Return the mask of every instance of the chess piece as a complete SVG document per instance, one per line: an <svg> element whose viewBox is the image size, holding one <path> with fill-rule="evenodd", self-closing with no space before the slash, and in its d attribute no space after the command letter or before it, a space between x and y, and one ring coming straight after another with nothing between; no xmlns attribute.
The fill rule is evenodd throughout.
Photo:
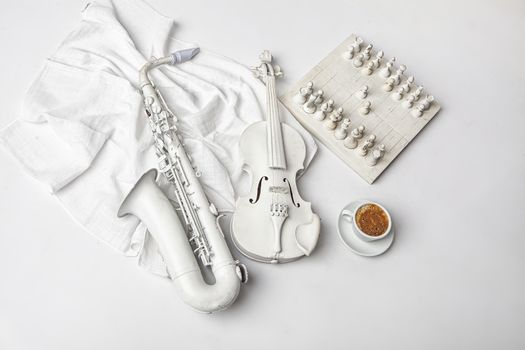
<svg viewBox="0 0 525 350"><path fill-rule="evenodd" d="M369 166L375 166L378 162L384 155L385 151L385 145L383 144L381 144L372 152L372 156L368 159L368 162L367 162Z"/></svg>
<svg viewBox="0 0 525 350"><path fill-rule="evenodd" d="M402 99L403 97L404 90L402 86L398 87L400 88L395 89L397 90L391 95L391 97L393 100L398 100L398 101Z"/></svg>
<svg viewBox="0 0 525 350"><path fill-rule="evenodd" d="M361 49L361 44L363 43L363 39L362 38L357 36L354 41L355 42L351 45L353 53L359 53Z"/></svg>
<svg viewBox="0 0 525 350"><path fill-rule="evenodd" d="M388 78L382 88L384 91L389 92L393 90L393 87L395 83L395 81L393 77L389 77L391 78Z"/></svg>
<svg viewBox="0 0 525 350"><path fill-rule="evenodd" d="M309 81L305 87L300 88L299 93L297 94L293 97L293 101L297 104L304 104L312 93L313 93L313 82Z"/></svg>
<svg viewBox="0 0 525 350"><path fill-rule="evenodd" d="M354 50L355 50L353 46L350 46L347 51L346 50L343 54L343 58L347 60L351 60L354 56Z"/></svg>
<svg viewBox="0 0 525 350"><path fill-rule="evenodd" d="M342 140L346 138L347 134L347 130L349 127L350 123L351 123L349 118L344 118L346 119L343 119L339 126L336 129L334 133L334 135L335 139L340 140Z"/></svg>
<svg viewBox="0 0 525 350"><path fill-rule="evenodd" d="M353 66L357 68L362 66L364 62L364 58L363 54L359 54L353 61Z"/></svg>
<svg viewBox="0 0 525 350"><path fill-rule="evenodd" d="M386 64L386 65L380 72L380 76L384 78L388 78L391 74L391 70L395 61L395 57L392 57Z"/></svg>
<svg viewBox="0 0 525 350"><path fill-rule="evenodd" d="M384 52L382 51L378 51L380 52L377 52L376 56L372 61L374 64L374 66L376 69L380 67L382 58L383 58L384 54Z"/></svg>
<svg viewBox="0 0 525 350"><path fill-rule="evenodd" d="M431 95L427 95L423 101L422 100L423 107L424 105L424 110L428 110L429 109L431 104L434 100L434 97Z"/></svg>
<svg viewBox="0 0 525 350"><path fill-rule="evenodd" d="M303 105L303 109L305 113L311 114L315 112L317 108L317 106L315 103L316 98L317 98L316 94L312 93L309 97L307 102Z"/></svg>
<svg viewBox="0 0 525 350"><path fill-rule="evenodd" d="M363 71L361 71L363 75L371 75L373 72L374 67L374 63L373 62L369 62L366 67L361 70Z"/></svg>
<svg viewBox="0 0 525 350"><path fill-rule="evenodd" d="M357 147L358 141L358 140L362 138L365 131L365 127L362 125L360 125L352 131L348 137L344 140L343 145L347 148L353 149Z"/></svg>
<svg viewBox="0 0 525 350"><path fill-rule="evenodd" d="M367 138L366 142L369 142L371 145L372 147L375 143L376 137L374 134L372 134Z"/></svg>
<svg viewBox="0 0 525 350"><path fill-rule="evenodd" d="M360 99L365 99L367 97L368 93L368 87L367 85L363 85L360 90L356 93L356 96Z"/></svg>
<svg viewBox="0 0 525 350"><path fill-rule="evenodd" d="M329 119L326 120L324 124L325 127L330 130L334 130L337 126L338 122L342 119L343 108L341 107L336 110L330 114Z"/></svg>
<svg viewBox="0 0 525 350"><path fill-rule="evenodd" d="M320 109L315 112L313 116L313 120L314 119L321 121L325 119L327 113L332 112L330 111L334 108L330 106L330 101L331 101L333 105L333 101L331 100L327 101L329 102L324 102L320 107Z"/></svg>
<svg viewBox="0 0 525 350"><path fill-rule="evenodd" d="M415 77L411 76L407 78L406 82L402 85L404 92L404 93L408 93L411 89L411 86L414 81L414 78Z"/></svg>
<svg viewBox="0 0 525 350"><path fill-rule="evenodd" d="M376 136L372 134L373 135L370 135L363 145L359 148L358 153L360 156L365 157L368 152L369 149L373 146L375 142Z"/></svg>
<svg viewBox="0 0 525 350"><path fill-rule="evenodd" d="M327 102L328 106L327 113L331 113L333 111L334 107L334 101L331 99L330 98Z"/></svg>
<svg viewBox="0 0 525 350"><path fill-rule="evenodd" d="M402 106L407 109L408 109L412 108L415 100L415 98L411 93L411 96L410 94L404 102L403 100Z"/></svg>
<svg viewBox="0 0 525 350"><path fill-rule="evenodd" d="M354 129L353 131L357 132L356 133L355 135L357 139L361 139L363 137L365 129L365 126L361 125L357 127L359 128Z"/></svg>
<svg viewBox="0 0 525 350"><path fill-rule="evenodd" d="M365 129L362 125L357 128L353 129L348 137L345 138L344 142L344 146L350 149L354 149L356 148L358 144L358 140L362 138Z"/></svg>
<svg viewBox="0 0 525 350"><path fill-rule="evenodd" d="M353 134L354 133L350 133L350 135L344 139L343 145L347 148L351 149L355 149L357 146L358 145L358 141Z"/></svg>
<svg viewBox="0 0 525 350"><path fill-rule="evenodd" d="M395 85L399 85L401 80L402 75L403 75L406 69L406 67L405 65L401 65L398 69L393 77L395 81Z"/></svg>
<svg viewBox="0 0 525 350"><path fill-rule="evenodd" d="M359 110L359 112L361 115L365 115L369 114L369 113L371 109L371 102L369 101L365 101L362 106Z"/></svg>
<svg viewBox="0 0 525 350"><path fill-rule="evenodd" d="M420 85L412 94L411 92L411 96L414 96L414 101L418 101L420 97L421 93L423 90L423 86Z"/></svg>
<svg viewBox="0 0 525 350"><path fill-rule="evenodd" d="M314 101L315 105L318 106L323 103L324 97L323 99L323 94L324 94L323 90L319 90L315 93L314 94L316 95L316 99Z"/></svg>
<svg viewBox="0 0 525 350"><path fill-rule="evenodd" d="M412 114L414 117L418 117L418 118L422 116L424 111L425 111L425 105L422 103L420 103L416 108L412 110Z"/></svg>
<svg viewBox="0 0 525 350"><path fill-rule="evenodd" d="M363 56L365 60L369 60L370 59L371 51L373 47L373 46L374 45L370 44L364 49L363 54Z"/></svg>

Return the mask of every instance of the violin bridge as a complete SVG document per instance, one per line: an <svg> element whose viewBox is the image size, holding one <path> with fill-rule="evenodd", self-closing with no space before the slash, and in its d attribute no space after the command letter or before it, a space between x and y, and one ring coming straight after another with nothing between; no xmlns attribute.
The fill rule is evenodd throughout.
<svg viewBox="0 0 525 350"><path fill-rule="evenodd" d="M284 222L288 216L288 205L279 203L272 203L270 212L274 230L274 253L276 255L282 251L281 242L281 230Z"/></svg>

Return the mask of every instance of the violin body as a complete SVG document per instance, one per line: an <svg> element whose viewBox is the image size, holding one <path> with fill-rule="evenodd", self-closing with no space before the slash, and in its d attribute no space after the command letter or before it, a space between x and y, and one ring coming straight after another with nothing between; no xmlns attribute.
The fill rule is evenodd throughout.
<svg viewBox="0 0 525 350"><path fill-rule="evenodd" d="M320 221L318 216L312 212L311 203L303 200L299 193L296 183L297 173L303 169L306 155L306 146L300 134L293 128L279 121L277 112L275 90L269 92L269 111L268 120L252 124L243 133L240 140L240 148L244 163L243 170L247 172L252 180L249 194L238 198L231 223L232 238L235 245L245 256L258 261L272 263L290 262L311 253L317 244L320 228Z"/></svg>

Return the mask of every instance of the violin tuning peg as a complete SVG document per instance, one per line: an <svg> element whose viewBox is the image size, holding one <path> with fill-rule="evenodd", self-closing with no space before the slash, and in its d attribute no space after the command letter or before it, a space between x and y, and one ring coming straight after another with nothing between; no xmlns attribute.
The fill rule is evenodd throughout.
<svg viewBox="0 0 525 350"><path fill-rule="evenodd" d="M279 65L275 65L274 68L274 75L277 77L282 77L284 74L281 69Z"/></svg>
<svg viewBox="0 0 525 350"><path fill-rule="evenodd" d="M252 72L255 77L255 78L259 78L261 75L261 73L259 67L251 67Z"/></svg>

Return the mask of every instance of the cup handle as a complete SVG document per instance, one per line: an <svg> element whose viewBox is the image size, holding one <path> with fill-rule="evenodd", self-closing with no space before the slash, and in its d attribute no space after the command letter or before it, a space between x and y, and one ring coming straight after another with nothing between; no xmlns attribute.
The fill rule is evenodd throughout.
<svg viewBox="0 0 525 350"><path fill-rule="evenodd" d="M353 221L354 212L348 209L344 209L341 213L341 215L347 219L347 220L352 221Z"/></svg>

